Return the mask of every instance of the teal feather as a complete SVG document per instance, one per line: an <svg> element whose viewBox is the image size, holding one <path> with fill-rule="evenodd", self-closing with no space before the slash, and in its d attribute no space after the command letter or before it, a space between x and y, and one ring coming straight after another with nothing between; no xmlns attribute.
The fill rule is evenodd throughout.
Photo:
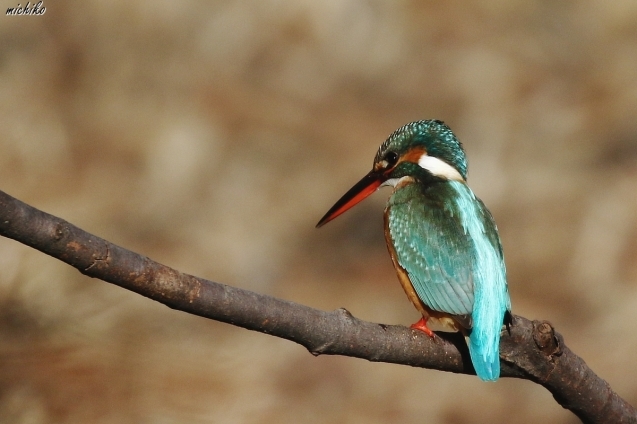
<svg viewBox="0 0 637 424"><path fill-rule="evenodd" d="M392 194L388 204L388 219L389 231L399 264L405 269L418 296L430 309L455 315L470 315L472 324L469 336L469 350L476 373L483 380L496 380L499 376L499 338L505 312L510 308L502 250L494 221L488 210L464 182L446 181L430 185L410 184L399 188Z"/></svg>
<svg viewBox="0 0 637 424"><path fill-rule="evenodd" d="M411 147L421 145L427 148L428 155L439 158L452 166L459 172L463 179L467 179L467 170L468 164L461 143L455 136L449 127L439 120L422 120L407 124L393 132L379 148L375 158L375 162L380 161L384 153L390 149L397 151L403 151Z"/></svg>

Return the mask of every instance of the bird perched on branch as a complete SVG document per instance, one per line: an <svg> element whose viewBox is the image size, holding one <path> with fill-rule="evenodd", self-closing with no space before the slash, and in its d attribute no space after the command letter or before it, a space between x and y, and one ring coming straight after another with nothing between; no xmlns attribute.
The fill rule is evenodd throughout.
<svg viewBox="0 0 637 424"><path fill-rule="evenodd" d="M389 252L400 281L409 299L422 315L421 319L410 327L424 332L431 337L436 337L426 323L435 322L447 331L461 331L465 336L474 368L479 378L488 381L498 380L500 372L499 349L500 333L505 320L510 318L510 301L506 279L506 273L500 239L491 213L467 185L467 161L462 145L446 124L437 120L415 121L398 129L380 146L374 160L373 169L346 193L325 215L316 226L321 226L348 210L383 186L394 187L384 212L385 236Z"/></svg>

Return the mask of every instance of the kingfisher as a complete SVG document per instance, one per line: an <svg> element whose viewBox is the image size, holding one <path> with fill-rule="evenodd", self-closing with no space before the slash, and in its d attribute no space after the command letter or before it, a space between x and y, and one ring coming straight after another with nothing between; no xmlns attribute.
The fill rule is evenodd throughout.
<svg viewBox="0 0 637 424"><path fill-rule="evenodd" d="M461 143L445 123L438 120L422 120L407 124L392 133L377 151L372 170L339 199L317 224L318 228L345 212L383 186L394 187L384 212L384 223L386 243L399 280L408 297L423 317L410 328L422 331L434 339L435 335L428 325L429 321L445 331L460 332L465 336L473 366L479 378L485 381L496 381L500 374L499 345L502 326L510 322L510 305L502 247L494 219L484 204L467 185L467 159Z"/></svg>

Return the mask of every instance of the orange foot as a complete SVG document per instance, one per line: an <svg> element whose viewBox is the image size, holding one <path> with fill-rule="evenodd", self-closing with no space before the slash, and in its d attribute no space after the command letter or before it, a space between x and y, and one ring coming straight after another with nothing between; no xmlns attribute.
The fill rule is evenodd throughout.
<svg viewBox="0 0 637 424"><path fill-rule="evenodd" d="M429 337L434 338L435 336L434 332L430 329L427 326L427 321L423 316L418 322L411 325L410 328L412 329L419 330L427 334Z"/></svg>

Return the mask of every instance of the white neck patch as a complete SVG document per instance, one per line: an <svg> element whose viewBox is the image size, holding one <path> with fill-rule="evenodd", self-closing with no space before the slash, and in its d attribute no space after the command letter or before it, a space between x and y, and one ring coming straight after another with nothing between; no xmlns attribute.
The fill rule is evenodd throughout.
<svg viewBox="0 0 637 424"><path fill-rule="evenodd" d="M392 178L387 180L382 183L380 187L383 187L388 186L396 188L398 185L403 184L409 183L414 181L412 177L408 176L404 176L400 178Z"/></svg>
<svg viewBox="0 0 637 424"><path fill-rule="evenodd" d="M418 165L424 169L428 170L432 175L450 180L460 181L463 182L464 180L458 171L453 167L447 163L435 157L430 156L425 153L420 158L418 161Z"/></svg>

